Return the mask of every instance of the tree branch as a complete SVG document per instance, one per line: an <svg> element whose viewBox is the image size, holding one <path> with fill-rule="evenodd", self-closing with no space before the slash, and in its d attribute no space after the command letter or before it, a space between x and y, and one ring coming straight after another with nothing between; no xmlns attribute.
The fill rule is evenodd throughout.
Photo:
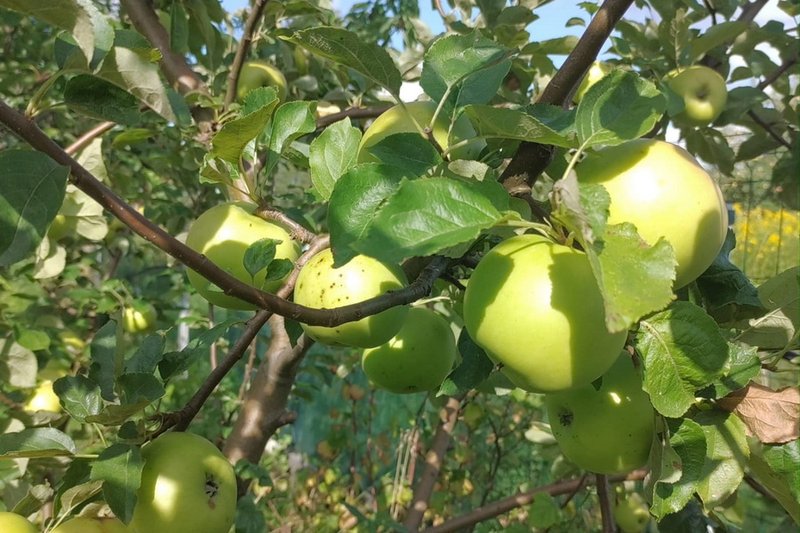
<svg viewBox="0 0 800 533"><path fill-rule="evenodd" d="M363 318L396 306L410 303L428 294L434 281L446 268L450 261L443 257L435 257L418 278L408 286L359 303L332 309L317 309L299 305L273 294L262 291L239 280L217 266L203 255L190 248L150 221L133 208L70 156L32 122L0 100L0 123L7 125L11 131L27 142L35 149L49 156L56 162L69 168L71 172L70 181L128 226L135 233L203 276L222 289L225 294L241 299L261 308L310 325L333 326Z"/></svg>
<svg viewBox="0 0 800 533"><path fill-rule="evenodd" d="M141 0L122 0L121 4L137 31L146 37L161 53L161 68L170 83L182 94L198 90L206 92L206 88L199 77L189 66L182 55L173 52L170 46L170 39L168 33L160 23L156 14L153 10L150 2Z"/></svg>
<svg viewBox="0 0 800 533"><path fill-rule="evenodd" d="M426 454L425 466L414 492L411 505L404 520L404 525L410 533L418 531L423 519L425 511L427 510L434 486L438 478L451 438L458 416L463 397L449 397L446 404L439 413L440 421L429 450Z"/></svg>
<svg viewBox="0 0 800 533"><path fill-rule="evenodd" d="M742 11L736 21L747 23L752 23L758 13L768 2L768 0L755 0L742 8ZM698 62L715 70L719 70L719 67L722 66L722 60L714 56L706 55Z"/></svg>
<svg viewBox="0 0 800 533"><path fill-rule="evenodd" d="M594 16L573 50L540 95L536 102L554 105L563 105L571 91L579 82L597 56L602 46L621 17L633 2L633 0L605 0ZM500 178L506 188L517 187L522 184L526 184L530 187L551 161L554 147L523 141Z"/></svg>
<svg viewBox="0 0 800 533"><path fill-rule="evenodd" d="M224 109L227 109L236 97L239 76L252 44L253 37L263 15L263 12L269 0L255 0L247 18L243 34L236 51L235 56L228 75L228 84L224 102Z"/></svg>
<svg viewBox="0 0 800 533"><path fill-rule="evenodd" d="M608 476L603 474L595 474L595 480L597 488L597 492L600 505L602 524L602 533L616 533L616 528L613 516L610 488Z"/></svg>
<svg viewBox="0 0 800 533"><path fill-rule="evenodd" d="M380 106L365 108L352 107L339 112L321 117L316 121L317 131L344 118L350 117L355 119L370 118L374 118L380 115L392 107L393 106Z"/></svg>
<svg viewBox="0 0 800 533"><path fill-rule="evenodd" d="M545 493L555 496L572 493L585 483L585 478L581 477L535 488L531 490L519 493L476 509L458 517L449 520L437 526L425 529L423 533L449 533L495 517L515 509L532 503L536 495ZM609 476L608 481L614 483L629 480L641 480L647 475L647 470L637 470L627 474Z"/></svg>
<svg viewBox="0 0 800 533"><path fill-rule="evenodd" d="M73 156L91 143L96 138L113 128L117 124L114 122L108 121L99 124L82 135L66 148L64 150L68 155Z"/></svg>

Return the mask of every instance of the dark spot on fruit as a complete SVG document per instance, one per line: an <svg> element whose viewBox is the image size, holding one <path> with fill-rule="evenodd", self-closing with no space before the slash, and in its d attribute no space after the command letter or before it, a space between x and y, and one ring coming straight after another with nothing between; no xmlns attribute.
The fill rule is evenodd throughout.
<svg viewBox="0 0 800 533"><path fill-rule="evenodd" d="M574 414L570 411L566 410L562 410L558 416L560 425L564 427L569 427L572 423L574 418Z"/></svg>

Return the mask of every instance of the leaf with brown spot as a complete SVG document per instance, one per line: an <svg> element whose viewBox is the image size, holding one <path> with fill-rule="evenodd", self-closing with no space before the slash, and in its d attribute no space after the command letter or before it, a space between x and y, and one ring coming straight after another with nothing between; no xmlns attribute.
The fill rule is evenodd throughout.
<svg viewBox="0 0 800 533"><path fill-rule="evenodd" d="M724 409L736 413L746 425L748 434L756 436L761 442L769 444L779 444L789 442L800 438L800 388L789 387L776 391L757 384L752 384L719 400L719 405Z"/></svg>

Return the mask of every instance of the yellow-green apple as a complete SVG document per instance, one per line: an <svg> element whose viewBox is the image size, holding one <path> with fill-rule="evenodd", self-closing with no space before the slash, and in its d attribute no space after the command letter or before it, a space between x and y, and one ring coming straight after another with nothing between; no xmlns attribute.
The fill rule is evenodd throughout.
<svg viewBox="0 0 800 533"><path fill-rule="evenodd" d="M131 305L124 308L122 316L122 323L124 330L130 333L136 333L145 332L155 327L157 312L155 308L152 304L137 301Z"/></svg>
<svg viewBox="0 0 800 533"><path fill-rule="evenodd" d="M53 533L127 533L130 531L125 524L116 518L108 517L77 517L64 522L50 532Z"/></svg>
<svg viewBox="0 0 800 533"><path fill-rule="evenodd" d="M615 502L612 512L615 521L621 533L644 533L651 518L647 505L639 493L621 494Z"/></svg>
<svg viewBox="0 0 800 533"><path fill-rule="evenodd" d="M281 286L285 278L266 281L266 269L262 269L252 278L244 265L243 261L246 250L257 241L268 238L281 242L276 246L275 259L284 259L294 262L300 255L300 246L284 228L254 215L255 205L243 203L225 203L209 209L194 221L189 230L186 241L189 247L203 254L211 261L234 277L245 283L272 293ZM199 294L211 303L224 308L250 310L256 307L238 298L227 295L200 274L190 270L188 274L189 281Z"/></svg>
<svg viewBox="0 0 800 533"><path fill-rule="evenodd" d="M285 101L287 94L287 81L282 72L268 62L257 60L252 60L244 63L240 72L237 87L237 99L242 100L250 90L260 87L274 87L278 98L281 102Z"/></svg>
<svg viewBox="0 0 800 533"><path fill-rule="evenodd" d="M50 379L45 379L38 385L33 394L24 407L25 410L30 412L45 411L57 413L62 411L59 397L55 393L53 389L53 381Z"/></svg>
<svg viewBox="0 0 800 533"><path fill-rule="evenodd" d="M133 533L154 533L158 532L179 533L227 533L234 522L236 506L237 490L234 469L217 447L203 437L189 433L170 432L162 435L142 448L144 465L134 513L129 528Z"/></svg>
<svg viewBox="0 0 800 533"><path fill-rule="evenodd" d="M453 332L448 321L430 309L419 307L414 307L409 310L401 328L395 336L382 345L364 350L362 357L362 367L369 380L376 386L395 393L412 393L436 389L448 375L457 357L457 349Z"/></svg>
<svg viewBox="0 0 800 533"><path fill-rule="evenodd" d="M26 519L20 515L12 512L0 512L0 532L7 533L38 533L38 529Z"/></svg>
<svg viewBox="0 0 800 533"><path fill-rule="evenodd" d="M675 289L681 288L695 279L709 267L721 249L727 233L727 209L719 187L706 170L686 150L676 145L655 139L640 139L605 148L589 155L576 166L579 182L602 184L611 197L609 224L628 222L634 224L642 238L652 245L662 236L672 245L677 262Z"/></svg>
<svg viewBox="0 0 800 533"><path fill-rule="evenodd" d="M684 103L684 109L675 117L680 122L695 126L702 126L710 124L721 114L727 104L727 88L724 78L716 71L701 64L688 67L676 69L667 74L665 81L669 88L681 97Z"/></svg>
<svg viewBox="0 0 800 533"><path fill-rule="evenodd" d="M612 66L607 63L596 61L594 61L582 79L580 84L573 95L573 101L576 105L582 100L589 88L598 82L612 70Z"/></svg>
<svg viewBox="0 0 800 533"><path fill-rule="evenodd" d="M605 324L604 302L587 258L582 252L553 242L539 235L525 234L502 241L483 257L473 272L465 293L463 311L465 326L472 339L488 353L489 357L502 364L502 371L516 386L532 392L549 392L563 390L587 384L599 377L613 364L626 339L626 331L610 333Z"/></svg>
<svg viewBox="0 0 800 533"><path fill-rule="evenodd" d="M558 393L553 393L545 395L545 403L552 431L564 456L579 467L594 473L609 474L627 472L644 465L648 458L654 432L655 413L648 396L642 389L642 379L629 354L623 352L604 375L598 388L591 384Z"/></svg>
<svg viewBox="0 0 800 533"><path fill-rule="evenodd" d="M388 265L368 256L358 255L340 267L334 268L332 250L326 249L312 257L301 270L298 276L294 293L294 302L305 306L320 309L328 309L357 303L406 286L408 281L399 267ZM399 331L408 311L407 306L397 306L359 320L332 327L301 324L304 331L313 338L325 344L342 345L366 348L383 344Z"/></svg>
<svg viewBox="0 0 800 533"><path fill-rule="evenodd" d="M358 155L358 162L379 162L378 158L370 152L370 148L388 136L400 133L419 133L429 125L436 109L436 103L429 101L419 101L411 103L399 104L382 113L365 131L360 143ZM474 138L477 134L468 119L461 114L455 122L451 132L449 132L450 122L441 113L433 126L432 135L441 148L445 149L461 141ZM451 154L451 159L475 159L486 144L483 140L474 140L453 150Z"/></svg>

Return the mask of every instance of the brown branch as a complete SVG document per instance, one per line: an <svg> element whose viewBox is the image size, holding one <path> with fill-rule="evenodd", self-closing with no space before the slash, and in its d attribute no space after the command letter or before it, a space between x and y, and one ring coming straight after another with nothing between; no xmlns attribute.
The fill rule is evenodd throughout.
<svg viewBox="0 0 800 533"><path fill-rule="evenodd" d="M393 106L378 106L374 107L364 108L352 107L345 110L318 118L316 122L317 128L319 130L338 121L348 117L353 119L374 118L380 115L392 107Z"/></svg>
<svg viewBox="0 0 800 533"><path fill-rule="evenodd" d="M411 506L406 515L404 525L410 533L418 531L426 511L442 466L458 416L463 397L449 397L439 414L440 420L430 448L426 454L425 466L413 495Z"/></svg>
<svg viewBox="0 0 800 533"><path fill-rule="evenodd" d="M132 231L201 275L222 289L225 294L241 299L266 310L312 325L333 326L363 318L396 306L410 303L428 294L433 283L449 264L449 260L442 257L435 257L418 278L408 286L359 303L332 309L317 309L299 305L273 294L264 292L239 280L217 266L203 255L190 248L150 221L133 208L70 156L32 122L0 100L0 122L8 126L11 131L31 145L35 149L49 156L56 162L69 168L71 172L70 181L129 227Z"/></svg>
<svg viewBox="0 0 800 533"><path fill-rule="evenodd" d="M267 207L262 207L256 213L258 216L266 220L279 223L287 229L292 239L305 243L309 243L316 239L317 235L294 220L281 211Z"/></svg>
<svg viewBox="0 0 800 533"><path fill-rule="evenodd" d="M99 124L82 135L66 148L63 150L69 155L74 155L90 144L93 140L113 128L117 124L114 122L108 121Z"/></svg>
<svg viewBox="0 0 800 533"><path fill-rule="evenodd" d="M764 90L775 81L784 73L797 63L798 59L798 55L796 52L794 55L786 60L773 72L758 84L756 88L760 90Z"/></svg>
<svg viewBox="0 0 800 533"><path fill-rule="evenodd" d="M747 111L748 116L758 125L771 137L777 142L788 149L792 149L792 144L788 141L787 141L779 134L772 129L770 124L769 124L760 117L759 117L755 111L751 109Z"/></svg>
<svg viewBox="0 0 800 533"><path fill-rule="evenodd" d="M613 515L609 481L608 476L603 474L595 474L595 479L600 506L602 523L602 533L616 533L616 528Z"/></svg>
<svg viewBox="0 0 800 533"><path fill-rule="evenodd" d="M519 493L478 508L465 514L447 521L437 526L425 529L423 533L449 533L495 517L515 509L532 503L536 495L545 493L556 496L570 493L577 490L585 481L584 477L563 481L535 488L531 490ZM608 481L614 483L629 480L643 480L646 474L647 470L637 470L627 474L609 476Z"/></svg>
<svg viewBox="0 0 800 533"><path fill-rule="evenodd" d="M594 16L576 45L539 97L537 102L555 105L563 105L571 91L577 85L599 53L602 46L621 17L633 2L633 0L605 0ZM506 188L515 187L523 183L532 186L536 179L545 169L553 157L553 147L530 142L522 142L500 178Z"/></svg>
<svg viewBox="0 0 800 533"><path fill-rule="evenodd" d="M272 316L273 312L262 310L247 322L245 329L219 365L215 366L201 386L183 408L176 412L161 415L162 423L153 438L174 426L177 431L184 431L222 380L242 357L261 329ZM329 242L327 237L319 237L295 263L292 271L276 294L281 297L288 297L293 290L300 269L306 264L308 260L321 250L328 246Z"/></svg>
<svg viewBox="0 0 800 533"><path fill-rule="evenodd" d="M227 109L236 97L238 82L241 70L244 64L252 44L253 37L263 15L263 12L269 0L255 0L247 18L243 34L236 51L235 56L228 75L228 84L224 102L224 109Z"/></svg>
<svg viewBox="0 0 800 533"><path fill-rule="evenodd" d="M141 0L122 0L121 4L137 31L147 38L161 53L161 68L170 83L182 94L199 90L206 92L205 86L199 77L189 66L182 55L173 52L170 46L170 37L166 30L161 24L156 14L153 10L150 2Z"/></svg>

